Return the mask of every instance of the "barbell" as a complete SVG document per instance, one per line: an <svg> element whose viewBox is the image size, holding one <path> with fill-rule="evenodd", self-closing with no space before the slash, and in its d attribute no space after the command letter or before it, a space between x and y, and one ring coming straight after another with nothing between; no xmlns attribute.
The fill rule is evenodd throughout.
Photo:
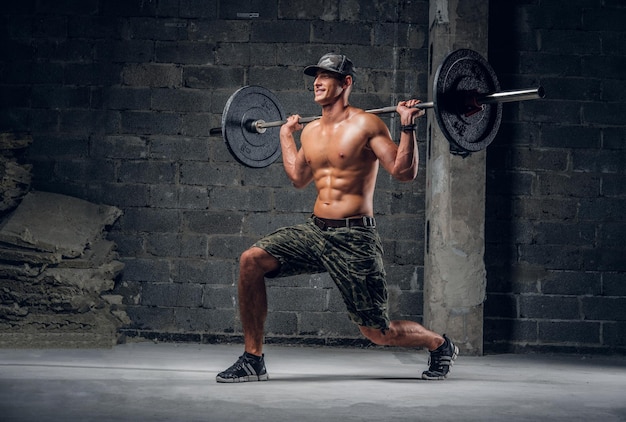
<svg viewBox="0 0 626 422"><path fill-rule="evenodd" d="M467 49L459 49L448 54L438 68L433 83L434 101L418 103L415 107L422 109L434 109L437 123L450 145L451 153L465 156L484 149L495 139L502 117L502 103L539 99L545 97L544 87L502 91L495 73L488 62L477 52ZM221 133L227 147L237 161L249 167L262 168L272 164L281 154L278 127L286 123L285 114L276 95L262 86L243 86L232 94L226 103L222 114L221 127L210 129L210 135L216 135ZM396 112L396 106L365 110L373 115ZM321 116L299 118L301 125L321 118Z"/></svg>

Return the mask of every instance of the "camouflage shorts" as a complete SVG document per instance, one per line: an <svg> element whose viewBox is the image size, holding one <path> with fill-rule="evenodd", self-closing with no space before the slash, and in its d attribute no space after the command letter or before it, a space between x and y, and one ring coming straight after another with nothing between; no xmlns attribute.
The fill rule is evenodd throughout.
<svg viewBox="0 0 626 422"><path fill-rule="evenodd" d="M359 325L386 330L389 326L388 307L388 296L382 257L384 251L376 228L357 227L322 230L310 220L305 223L280 229L256 242L254 246L263 249L276 258L282 266L276 271L265 275L269 278L306 274L328 272L340 291L352 321Z"/></svg>

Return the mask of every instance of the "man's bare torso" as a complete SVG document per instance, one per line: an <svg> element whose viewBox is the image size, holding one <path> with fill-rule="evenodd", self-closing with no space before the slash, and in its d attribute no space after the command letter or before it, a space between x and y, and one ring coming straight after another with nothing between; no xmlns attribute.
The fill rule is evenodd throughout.
<svg viewBox="0 0 626 422"><path fill-rule="evenodd" d="M318 193L313 212L319 217L337 219L365 215L373 215L373 196L378 168L378 161L369 145L372 134L372 126L368 121L371 117L361 110L350 107L347 118L339 122L328 124L322 119L309 124L302 133L301 141L306 160L312 171L315 185Z"/></svg>

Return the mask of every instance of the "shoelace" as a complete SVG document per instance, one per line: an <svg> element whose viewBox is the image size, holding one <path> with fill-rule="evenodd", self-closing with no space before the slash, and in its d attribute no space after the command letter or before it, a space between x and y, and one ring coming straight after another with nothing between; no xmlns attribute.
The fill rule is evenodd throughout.
<svg viewBox="0 0 626 422"><path fill-rule="evenodd" d="M451 357L444 354L444 351L436 352L432 351L430 355L429 360L429 371L435 371L442 372L445 366L450 366L452 360Z"/></svg>
<svg viewBox="0 0 626 422"><path fill-rule="evenodd" d="M248 375L257 374L258 371L253 362L247 359L242 355L233 365L228 371L233 373L239 370L244 370Z"/></svg>

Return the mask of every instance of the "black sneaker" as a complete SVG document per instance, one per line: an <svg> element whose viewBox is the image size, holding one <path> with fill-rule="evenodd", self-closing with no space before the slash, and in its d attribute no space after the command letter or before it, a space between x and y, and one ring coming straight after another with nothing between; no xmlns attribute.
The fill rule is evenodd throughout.
<svg viewBox="0 0 626 422"><path fill-rule="evenodd" d="M244 354L230 367L216 376L216 381L220 383L231 383L257 381L265 381L269 380L264 363L264 354L260 358L244 351Z"/></svg>
<svg viewBox="0 0 626 422"><path fill-rule="evenodd" d="M459 351L458 347L454 345L450 339L444 334L444 344L443 344L435 350L430 352L429 363L429 370L422 372L422 379L429 380L442 380L448 377L450 369L458 355Z"/></svg>

